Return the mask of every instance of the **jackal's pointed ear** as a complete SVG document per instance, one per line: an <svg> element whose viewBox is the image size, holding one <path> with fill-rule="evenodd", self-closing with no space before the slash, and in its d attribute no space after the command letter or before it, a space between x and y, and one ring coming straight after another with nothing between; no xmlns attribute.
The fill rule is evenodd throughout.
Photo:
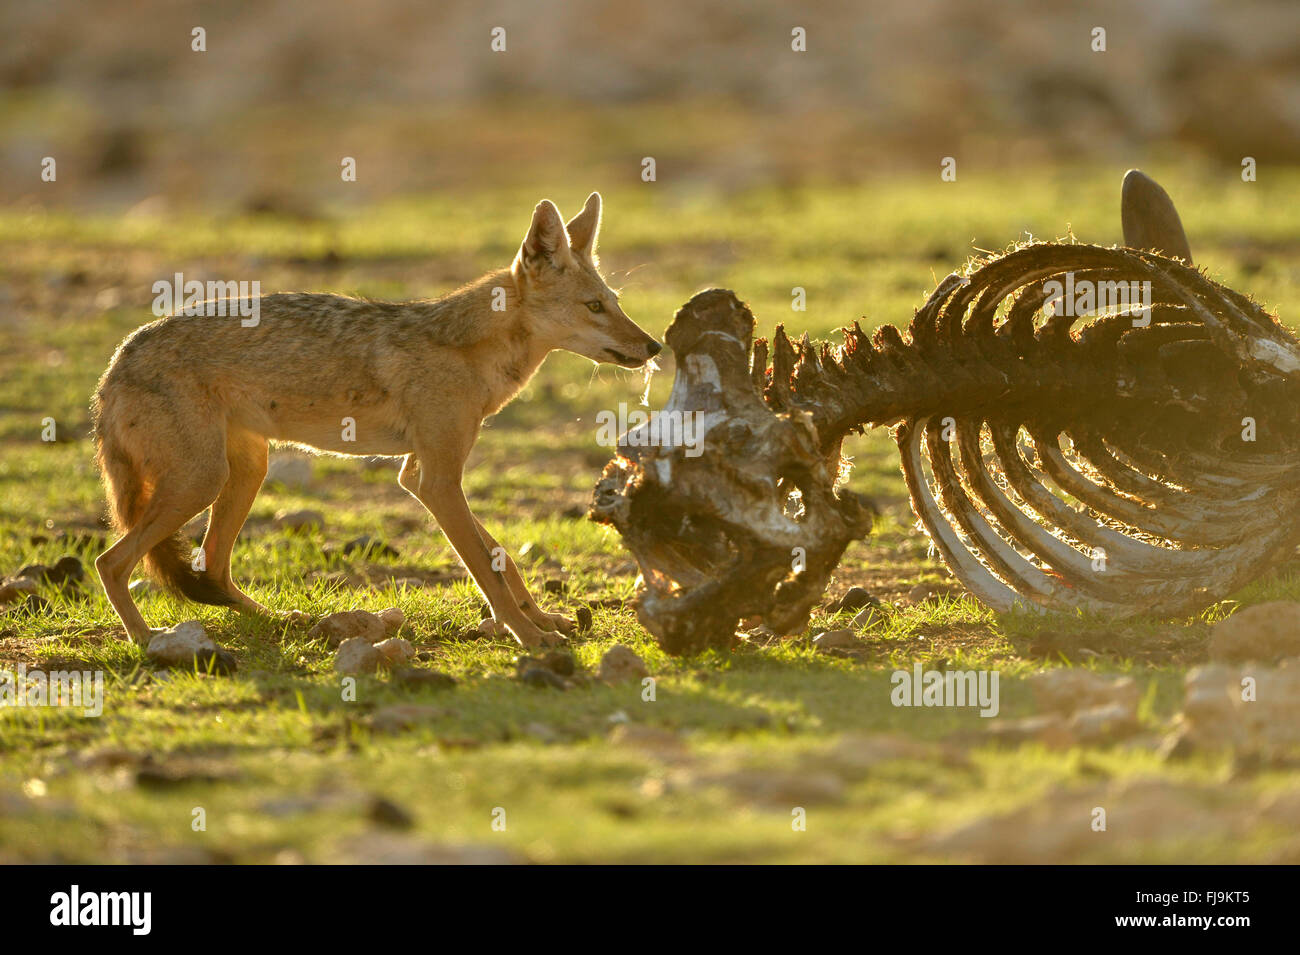
<svg viewBox="0 0 1300 955"><path fill-rule="evenodd" d="M520 271L534 272L545 265L561 269L568 261L570 253L569 242L563 221L557 208L550 200L542 200L535 208L529 230L522 243L512 268L518 275Z"/></svg>
<svg viewBox="0 0 1300 955"><path fill-rule="evenodd" d="M582 211L568 222L566 227L572 250L578 254L590 258L595 253L601 221L602 201L599 192L594 192L589 195Z"/></svg>
<svg viewBox="0 0 1300 955"><path fill-rule="evenodd" d="M1134 169L1126 172L1122 189L1121 217L1125 246L1137 249L1152 249L1167 256L1181 258L1192 264L1190 247L1179 216L1170 197L1162 187L1139 170Z"/></svg>

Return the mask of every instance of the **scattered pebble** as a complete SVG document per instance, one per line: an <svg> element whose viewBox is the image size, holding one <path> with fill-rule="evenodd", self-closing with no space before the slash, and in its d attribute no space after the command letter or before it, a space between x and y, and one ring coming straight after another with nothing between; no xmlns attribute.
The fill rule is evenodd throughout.
<svg viewBox="0 0 1300 955"><path fill-rule="evenodd" d="M815 649L823 651L834 649L852 647L857 641L855 631L848 629L836 629L838 630L825 631L815 636L812 642Z"/></svg>
<svg viewBox="0 0 1300 955"><path fill-rule="evenodd" d="M334 671L349 674L374 673L384 660L383 656L375 646L367 640L359 637L351 637L339 643L334 665Z"/></svg>
<svg viewBox="0 0 1300 955"><path fill-rule="evenodd" d="M1256 660L1272 662L1285 657L1300 656L1300 602L1274 601L1248 607L1238 611L1212 628L1209 652L1210 660L1226 662Z"/></svg>
<svg viewBox="0 0 1300 955"><path fill-rule="evenodd" d="M597 679L609 684L618 684L630 680L641 680L649 675L649 671L640 657L626 645L615 644L602 656L597 673Z"/></svg>
<svg viewBox="0 0 1300 955"><path fill-rule="evenodd" d="M0 583L0 605L16 602L36 593L38 589L38 584L36 580L28 577L21 577L17 576Z"/></svg>
<svg viewBox="0 0 1300 955"><path fill-rule="evenodd" d="M378 651L383 658L385 666L391 667L407 665L414 657L416 652L414 647L408 640L393 637L374 644L374 648Z"/></svg>
<svg viewBox="0 0 1300 955"><path fill-rule="evenodd" d="M843 596L829 605L827 609L829 613L850 612L856 612L871 606L879 606L880 601L865 588L858 586L853 586Z"/></svg>
<svg viewBox="0 0 1300 955"><path fill-rule="evenodd" d="M401 830L413 828L415 821L413 816L405 809L394 801L376 795L371 800L367 809L367 817L370 821L388 828Z"/></svg>
<svg viewBox="0 0 1300 955"><path fill-rule="evenodd" d="M1028 679L1038 705L1042 709L1068 715L1077 711L1112 704L1119 704L1135 714L1139 696L1139 686L1132 677L1113 678L1079 668L1052 668L1033 674Z"/></svg>
<svg viewBox="0 0 1300 955"><path fill-rule="evenodd" d="M200 672L229 673L237 669L237 661L229 651L219 647L208 637L199 621L193 620L180 623L171 628L155 632L149 641L145 655L155 662L166 666L197 668Z"/></svg>
<svg viewBox="0 0 1300 955"><path fill-rule="evenodd" d="M377 643L398 630L406 619L399 608L389 608L378 615L361 609L333 613L322 618L306 633L309 639L325 639L328 645L336 648L349 639L361 639L369 643Z"/></svg>

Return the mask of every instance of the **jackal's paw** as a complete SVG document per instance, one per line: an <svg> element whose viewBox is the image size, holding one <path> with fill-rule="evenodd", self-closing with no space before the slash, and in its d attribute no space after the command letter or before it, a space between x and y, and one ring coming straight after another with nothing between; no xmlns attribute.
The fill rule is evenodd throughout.
<svg viewBox="0 0 1300 955"><path fill-rule="evenodd" d="M509 628L518 642L523 646L529 649L560 646L566 642L563 634L553 630L544 630L532 624L526 627L518 626Z"/></svg>
<svg viewBox="0 0 1300 955"><path fill-rule="evenodd" d="M530 618L544 631L557 631L567 636L571 636L577 632L578 626L576 620L565 615L540 612L540 613Z"/></svg>

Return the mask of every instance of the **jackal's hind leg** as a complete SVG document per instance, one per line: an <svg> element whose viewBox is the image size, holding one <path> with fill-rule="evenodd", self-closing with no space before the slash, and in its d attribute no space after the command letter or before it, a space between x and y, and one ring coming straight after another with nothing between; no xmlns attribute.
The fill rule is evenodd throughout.
<svg viewBox="0 0 1300 955"><path fill-rule="evenodd" d="M232 579L231 558L234 544L266 475L268 466L268 442L263 436L232 428L227 435L226 455L230 474L214 503L202 545L206 566L204 573L235 601L235 609L276 617L297 624L310 623L312 618L306 613L296 610L284 612L272 611L245 593Z"/></svg>
<svg viewBox="0 0 1300 955"><path fill-rule="evenodd" d="M109 601L118 615L132 640L146 644L152 632L131 597L128 586L131 573L149 551L170 538L187 522L209 505L217 495L225 477L223 469L195 467L169 473L153 490L139 520L117 541L95 560L95 565Z"/></svg>

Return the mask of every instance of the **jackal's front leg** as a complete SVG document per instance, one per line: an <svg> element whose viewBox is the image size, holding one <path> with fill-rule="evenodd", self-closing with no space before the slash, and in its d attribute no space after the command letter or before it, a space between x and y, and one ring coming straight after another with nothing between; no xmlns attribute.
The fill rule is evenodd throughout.
<svg viewBox="0 0 1300 955"><path fill-rule="evenodd" d="M543 611L531 595L517 566L508 553L486 529L478 519L474 518L475 524L481 538L495 558L504 558L504 567L503 573L512 595L526 616L544 630L556 630L569 636L577 632L577 621L565 615Z"/></svg>
<svg viewBox="0 0 1300 955"><path fill-rule="evenodd" d="M445 465L431 467L418 458L418 453L407 457L399 477L399 483L422 503L436 520L491 608L494 619L506 627L521 645L529 648L563 643L563 635L530 619L513 593L505 573L495 570L490 547L480 535L477 523L470 510L461 488L459 466L453 469Z"/></svg>

